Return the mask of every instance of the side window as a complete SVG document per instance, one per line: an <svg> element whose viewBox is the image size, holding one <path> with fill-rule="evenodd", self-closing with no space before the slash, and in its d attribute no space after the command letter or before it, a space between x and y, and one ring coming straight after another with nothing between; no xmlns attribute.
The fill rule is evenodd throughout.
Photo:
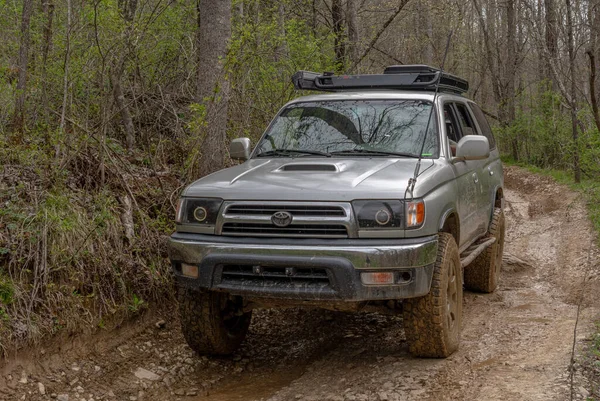
<svg viewBox="0 0 600 401"><path fill-rule="evenodd" d="M449 140L450 148L452 156L455 156L456 152L456 146L461 137L459 127L455 113L451 103L446 103L443 108L444 112L444 122L446 130L447 135Z"/></svg>
<svg viewBox="0 0 600 401"><path fill-rule="evenodd" d="M458 119L459 119L463 135L477 135L476 128L475 130L475 125L472 121L472 119L465 105L460 103L456 103L456 108L458 112Z"/></svg>
<svg viewBox="0 0 600 401"><path fill-rule="evenodd" d="M469 102L469 105L473 113L482 132L481 133L486 137L487 137L490 145L490 149L496 148L496 143L490 127L484 114L480 107L477 104Z"/></svg>

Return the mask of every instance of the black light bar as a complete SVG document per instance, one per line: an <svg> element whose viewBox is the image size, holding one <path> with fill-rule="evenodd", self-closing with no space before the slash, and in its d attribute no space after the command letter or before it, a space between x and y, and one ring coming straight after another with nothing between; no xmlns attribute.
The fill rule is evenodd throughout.
<svg viewBox="0 0 600 401"><path fill-rule="evenodd" d="M298 71L293 75L292 80L295 88L299 90L330 91L341 91L373 89L418 90L435 91L438 78L440 78L439 90L460 94L468 91L469 85L466 80L425 65L398 65L387 67L383 74L341 75L333 75L333 73L325 73L321 74L308 71Z"/></svg>

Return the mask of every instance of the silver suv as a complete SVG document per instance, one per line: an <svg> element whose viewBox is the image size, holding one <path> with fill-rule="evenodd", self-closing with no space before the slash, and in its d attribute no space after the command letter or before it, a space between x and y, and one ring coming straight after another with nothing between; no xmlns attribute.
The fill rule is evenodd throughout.
<svg viewBox="0 0 600 401"><path fill-rule="evenodd" d="M383 74L342 76L300 72L293 77L295 88L330 92L298 98L283 107L252 151L249 138L239 138L231 142L230 157L245 160L242 164L209 175L188 186L181 196L177 212L177 230L169 240L170 257L176 277L183 333L191 348L200 354L230 354L242 343L249 326L253 308L308 306L347 311L369 310L402 314L410 352L419 357L446 357L459 348L463 286L475 291L493 292L497 285L504 243L503 170L494 138L480 106L460 95L468 89L468 82L427 66L391 66Z"/></svg>

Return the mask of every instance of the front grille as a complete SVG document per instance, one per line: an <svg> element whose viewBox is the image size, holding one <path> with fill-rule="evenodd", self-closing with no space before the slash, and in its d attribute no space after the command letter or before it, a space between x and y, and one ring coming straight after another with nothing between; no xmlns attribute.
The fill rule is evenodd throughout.
<svg viewBox="0 0 600 401"><path fill-rule="evenodd" d="M341 207L337 206L305 205L272 205L240 204L235 204L228 207L227 208L225 213L231 215L272 215L277 212L282 211L290 213L294 216L323 216L342 217L346 216L345 210Z"/></svg>
<svg viewBox="0 0 600 401"><path fill-rule="evenodd" d="M280 285L288 286L291 284L295 285L325 287L329 287L330 281L326 270L322 268L296 267L288 266L266 266L236 265L222 265L222 272L221 281L223 284L236 285L262 286L269 285Z"/></svg>
<svg viewBox="0 0 600 401"><path fill-rule="evenodd" d="M217 221L216 234L221 235L256 237L320 238L346 238L355 236L354 226L352 222L352 213L351 204L344 202L294 202L278 201L274 202L264 201L236 201L224 203L222 215ZM279 212L284 212L291 215L291 221L287 220L288 226L280 227L274 224L274 217Z"/></svg>
<svg viewBox="0 0 600 401"><path fill-rule="evenodd" d="M278 227L269 223L224 223L222 230L222 235L267 236L288 236L292 237L331 238L344 238L348 237L347 228L343 225L321 225L295 224L285 227Z"/></svg>

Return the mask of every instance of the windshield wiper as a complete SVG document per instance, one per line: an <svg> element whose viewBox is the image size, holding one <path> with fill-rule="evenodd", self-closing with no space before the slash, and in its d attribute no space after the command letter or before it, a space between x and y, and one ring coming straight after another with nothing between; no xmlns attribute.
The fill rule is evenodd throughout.
<svg viewBox="0 0 600 401"><path fill-rule="evenodd" d="M314 155L327 157L331 157L331 153L309 150L284 149L272 149L274 150L265 151L260 153L256 155L256 157L275 156L289 156L294 154L309 155Z"/></svg>
<svg viewBox="0 0 600 401"><path fill-rule="evenodd" d="M414 158L418 158L419 156L411 153L397 152L393 152L380 150L360 149L350 149L350 150L331 152L331 155L354 155L359 154L368 155L391 156L396 156Z"/></svg>

